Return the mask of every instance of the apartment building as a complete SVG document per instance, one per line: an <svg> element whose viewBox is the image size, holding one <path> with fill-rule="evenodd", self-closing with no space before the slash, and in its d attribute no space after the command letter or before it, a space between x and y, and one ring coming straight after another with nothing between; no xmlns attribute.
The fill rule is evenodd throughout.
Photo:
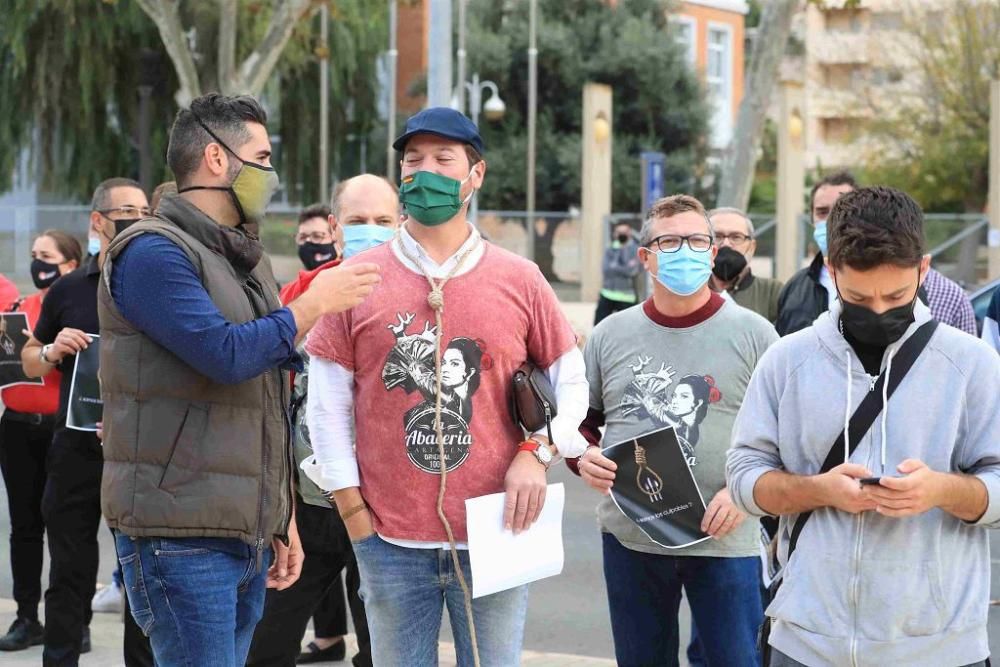
<svg viewBox="0 0 1000 667"><path fill-rule="evenodd" d="M934 6L947 1L883 0L864 0L858 8L846 9L837 3L829 2L822 6L811 2L797 19L793 38L804 45L803 53L785 60L784 72L801 72L805 93L805 162L807 169L849 168L863 164L871 151L883 149L865 138L866 126L876 117L890 112L901 97L917 94L920 83L914 40L905 25L917 15L923 15L925 20L933 20Z"/></svg>

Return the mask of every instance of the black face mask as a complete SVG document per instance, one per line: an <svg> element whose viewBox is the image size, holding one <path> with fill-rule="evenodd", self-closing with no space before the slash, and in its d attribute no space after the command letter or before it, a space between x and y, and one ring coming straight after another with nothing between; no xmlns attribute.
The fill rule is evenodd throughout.
<svg viewBox="0 0 1000 667"><path fill-rule="evenodd" d="M298 255L302 263L306 269L311 271L328 262L336 258L336 250L333 243L323 244L308 242L298 247Z"/></svg>
<svg viewBox="0 0 1000 667"><path fill-rule="evenodd" d="M736 279L747 266L747 258L741 253L728 246L722 246L719 250L714 261L713 274L720 280L727 283Z"/></svg>
<svg viewBox="0 0 1000 667"><path fill-rule="evenodd" d="M59 271L58 264L47 263L40 259L35 259L31 262L30 269L31 277L36 288L40 290L50 287L61 275Z"/></svg>
<svg viewBox="0 0 1000 667"><path fill-rule="evenodd" d="M115 236L119 235L126 229L135 223L139 222L140 218L135 218L131 219L125 219L113 220L114 224Z"/></svg>
<svg viewBox="0 0 1000 667"><path fill-rule="evenodd" d="M878 313L862 306L845 301L837 289L842 306L842 311L840 319L841 330L863 344L880 347L887 347L898 341L914 321L914 309L920 286L909 304Z"/></svg>
<svg viewBox="0 0 1000 667"><path fill-rule="evenodd" d="M627 234L620 234L616 236L616 240L620 243L624 245L625 244L630 240L630 236Z"/></svg>

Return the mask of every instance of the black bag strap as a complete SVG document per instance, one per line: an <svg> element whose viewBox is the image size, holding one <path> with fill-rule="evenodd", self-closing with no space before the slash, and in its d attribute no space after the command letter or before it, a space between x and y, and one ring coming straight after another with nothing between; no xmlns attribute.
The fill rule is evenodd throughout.
<svg viewBox="0 0 1000 667"><path fill-rule="evenodd" d="M887 397L891 397L928 343L938 325L937 320L931 320L920 326L910 338L906 340L892 359L893 372L887 390ZM858 445L883 409L882 392L887 377L884 370L874 386L866 395L850 419L848 426L850 437L850 455L854 452ZM845 434L843 430L832 446L818 474L826 473L844 462L843 456ZM812 513L811 510L799 514L793 527L789 542L788 555L789 560L797 544L798 539L804 526Z"/></svg>

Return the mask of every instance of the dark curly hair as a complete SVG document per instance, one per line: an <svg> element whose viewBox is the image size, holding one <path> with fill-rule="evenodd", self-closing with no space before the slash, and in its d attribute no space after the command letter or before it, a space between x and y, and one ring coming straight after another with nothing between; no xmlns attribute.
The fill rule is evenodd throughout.
<svg viewBox="0 0 1000 667"><path fill-rule="evenodd" d="M923 213L919 205L906 193L890 187L874 186L854 190L841 196L834 205L828 220L829 260L835 268L849 267L861 271L867 271L881 265L892 265L903 268L911 268L919 265L925 253L925 241L923 229Z"/></svg>

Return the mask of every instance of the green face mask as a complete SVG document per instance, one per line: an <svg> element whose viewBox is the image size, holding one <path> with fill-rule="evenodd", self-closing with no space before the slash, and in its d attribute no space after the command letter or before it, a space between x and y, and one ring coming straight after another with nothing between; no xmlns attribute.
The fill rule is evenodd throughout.
<svg viewBox="0 0 1000 667"><path fill-rule="evenodd" d="M241 158L196 116L196 120L211 137L241 163L241 167L233 181L228 187L214 186L192 186L179 190L180 194L192 190L216 190L229 192L235 207L240 215L241 225L253 232L263 220L267 206L279 186L279 178L274 168L247 161Z"/></svg>
<svg viewBox="0 0 1000 667"><path fill-rule="evenodd" d="M474 190L463 200L460 196L460 188L471 176L462 181L427 171L419 171L403 178L400 188L399 197L409 216L425 226L436 226L453 219L474 194Z"/></svg>

